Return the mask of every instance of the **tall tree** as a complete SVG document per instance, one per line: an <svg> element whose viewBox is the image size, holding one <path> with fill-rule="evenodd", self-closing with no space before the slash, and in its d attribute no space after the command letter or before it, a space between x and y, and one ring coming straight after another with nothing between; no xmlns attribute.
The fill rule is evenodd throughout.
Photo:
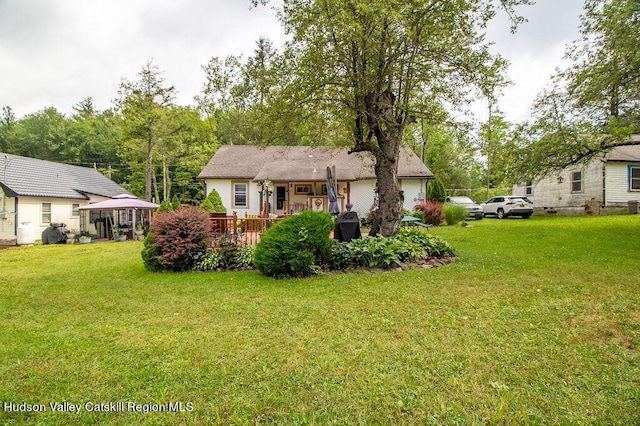
<svg viewBox="0 0 640 426"><path fill-rule="evenodd" d="M130 161L135 160L136 155L143 155L145 166L145 181L144 192L146 200L151 200L153 177L153 161L154 153L167 134L172 131L166 127L167 108L173 105L176 91L174 86L165 86L164 78L156 65L150 59L142 68L138 74L138 80L134 82L123 80L120 85L118 105L123 117L123 135L125 142L125 150Z"/></svg>
<svg viewBox="0 0 640 426"><path fill-rule="evenodd" d="M66 148L68 133L68 122L67 118L53 107L48 107L42 110L24 117L17 121L12 131L12 145L11 150L14 154L52 161L66 161Z"/></svg>
<svg viewBox="0 0 640 426"><path fill-rule="evenodd" d="M414 150L427 166L442 183L445 187L449 195L470 195L471 190L482 184L482 165L476 158L477 149L466 136L471 132L465 127L458 127L450 123L430 124L421 123L420 132L420 143L415 146Z"/></svg>
<svg viewBox="0 0 640 426"><path fill-rule="evenodd" d="M517 157L518 146L516 142L518 133L512 129L511 124L505 120L504 114L499 111L495 111L490 116L487 122L482 125L480 129L480 153L485 157L485 174L486 198L489 198L490 188L498 188L504 186L508 186L514 183L514 174L513 170Z"/></svg>
<svg viewBox="0 0 640 426"><path fill-rule="evenodd" d="M506 64L500 57L491 53L483 31L499 6L517 19L514 12L515 5L531 3L527 0L500 0L498 7L493 1L463 0L453 2L434 0L285 0L280 20L291 37L285 56L291 83L283 93L296 104L314 103L318 109L341 119L352 130L351 150L371 152L376 160L375 167L380 204L380 231L384 236L394 235L401 222L403 201L397 178L398 160L405 130L420 117L429 117L438 112L442 103L458 106L471 99L472 88L497 87L504 83L502 72ZM254 4L267 2L254 0Z"/></svg>
<svg viewBox="0 0 640 426"><path fill-rule="evenodd" d="M2 109L2 115L0 118L0 152L8 153L12 153L12 146L14 145L14 141L15 133L14 135L15 126L17 122L15 115L11 107L5 105Z"/></svg>
<svg viewBox="0 0 640 426"><path fill-rule="evenodd" d="M534 105L535 121L529 129L529 140L522 152L523 160L520 164L523 177L547 174L560 169L589 160L617 146L638 143L629 136L640 131L640 56L637 51L640 44L640 2L636 0L586 0L580 26L580 37L566 48L566 57L573 62L569 67L556 73L549 88L540 93Z"/></svg>

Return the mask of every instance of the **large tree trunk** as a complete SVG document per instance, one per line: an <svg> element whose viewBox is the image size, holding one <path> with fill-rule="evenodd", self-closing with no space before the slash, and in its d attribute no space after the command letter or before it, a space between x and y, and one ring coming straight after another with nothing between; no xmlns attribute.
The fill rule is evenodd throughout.
<svg viewBox="0 0 640 426"><path fill-rule="evenodd" d="M398 165L404 127L410 120L398 120L395 113L395 96L388 90L377 96L370 95L366 100L369 126L377 142L375 148L371 150L376 160L375 170L379 200L379 208L375 216L370 235L376 235L380 233L384 236L393 236L399 228L403 214L403 208L404 198L398 182Z"/></svg>
<svg viewBox="0 0 640 426"><path fill-rule="evenodd" d="M384 236L390 236L394 235L400 226L403 213L403 204L404 200L399 185L397 177L398 167L399 148L401 143L401 138L396 132L392 132L382 146L381 152L376 157L375 171L377 179L377 186L379 198L379 210L376 218L378 222L380 233Z"/></svg>

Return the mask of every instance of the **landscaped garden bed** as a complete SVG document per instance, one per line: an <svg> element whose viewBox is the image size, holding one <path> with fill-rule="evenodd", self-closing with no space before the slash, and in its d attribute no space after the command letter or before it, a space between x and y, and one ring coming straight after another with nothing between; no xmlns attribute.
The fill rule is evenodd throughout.
<svg viewBox="0 0 640 426"><path fill-rule="evenodd" d="M215 239L207 215L195 208L184 208L178 211L163 213L155 218L146 240L142 256L146 268L152 271L183 271L194 270L207 271L256 269L267 276L278 278L290 278L310 276L330 271L355 270L359 268L397 270L419 267L436 267L450 262L455 253L452 247L441 237L429 234L426 230L416 227L403 227L392 237L365 237L346 242L339 242L329 238L334 225L330 215L319 212L307 211L284 219L265 231L256 247L237 244L226 238Z"/></svg>

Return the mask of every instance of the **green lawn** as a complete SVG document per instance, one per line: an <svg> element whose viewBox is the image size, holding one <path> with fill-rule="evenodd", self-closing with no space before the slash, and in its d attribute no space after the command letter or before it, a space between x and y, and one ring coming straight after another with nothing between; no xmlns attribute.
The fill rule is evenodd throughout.
<svg viewBox="0 0 640 426"><path fill-rule="evenodd" d="M259 424L640 424L640 216L568 217L472 221L472 227L441 227L430 232L445 237L460 253L457 262L438 269L385 273L337 274L302 280L271 280L252 272L156 274L145 271L140 257L141 243L133 242L6 249L0 251L0 424ZM156 408L144 405L183 402L183 412L142 413L127 405L128 401L139 405L135 409ZM46 412L18 412L5 410L7 403L46 404ZM51 412L49 402L81 404L81 414ZM123 411L89 412L92 404L124 402Z"/></svg>

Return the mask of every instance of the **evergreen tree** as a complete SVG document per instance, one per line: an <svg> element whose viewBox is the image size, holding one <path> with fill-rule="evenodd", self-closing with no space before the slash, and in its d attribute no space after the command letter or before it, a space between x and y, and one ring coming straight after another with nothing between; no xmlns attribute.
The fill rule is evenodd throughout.
<svg viewBox="0 0 640 426"><path fill-rule="evenodd" d="M446 201L447 194L445 189L441 181L437 178L429 183L428 199L438 201L442 203Z"/></svg>

